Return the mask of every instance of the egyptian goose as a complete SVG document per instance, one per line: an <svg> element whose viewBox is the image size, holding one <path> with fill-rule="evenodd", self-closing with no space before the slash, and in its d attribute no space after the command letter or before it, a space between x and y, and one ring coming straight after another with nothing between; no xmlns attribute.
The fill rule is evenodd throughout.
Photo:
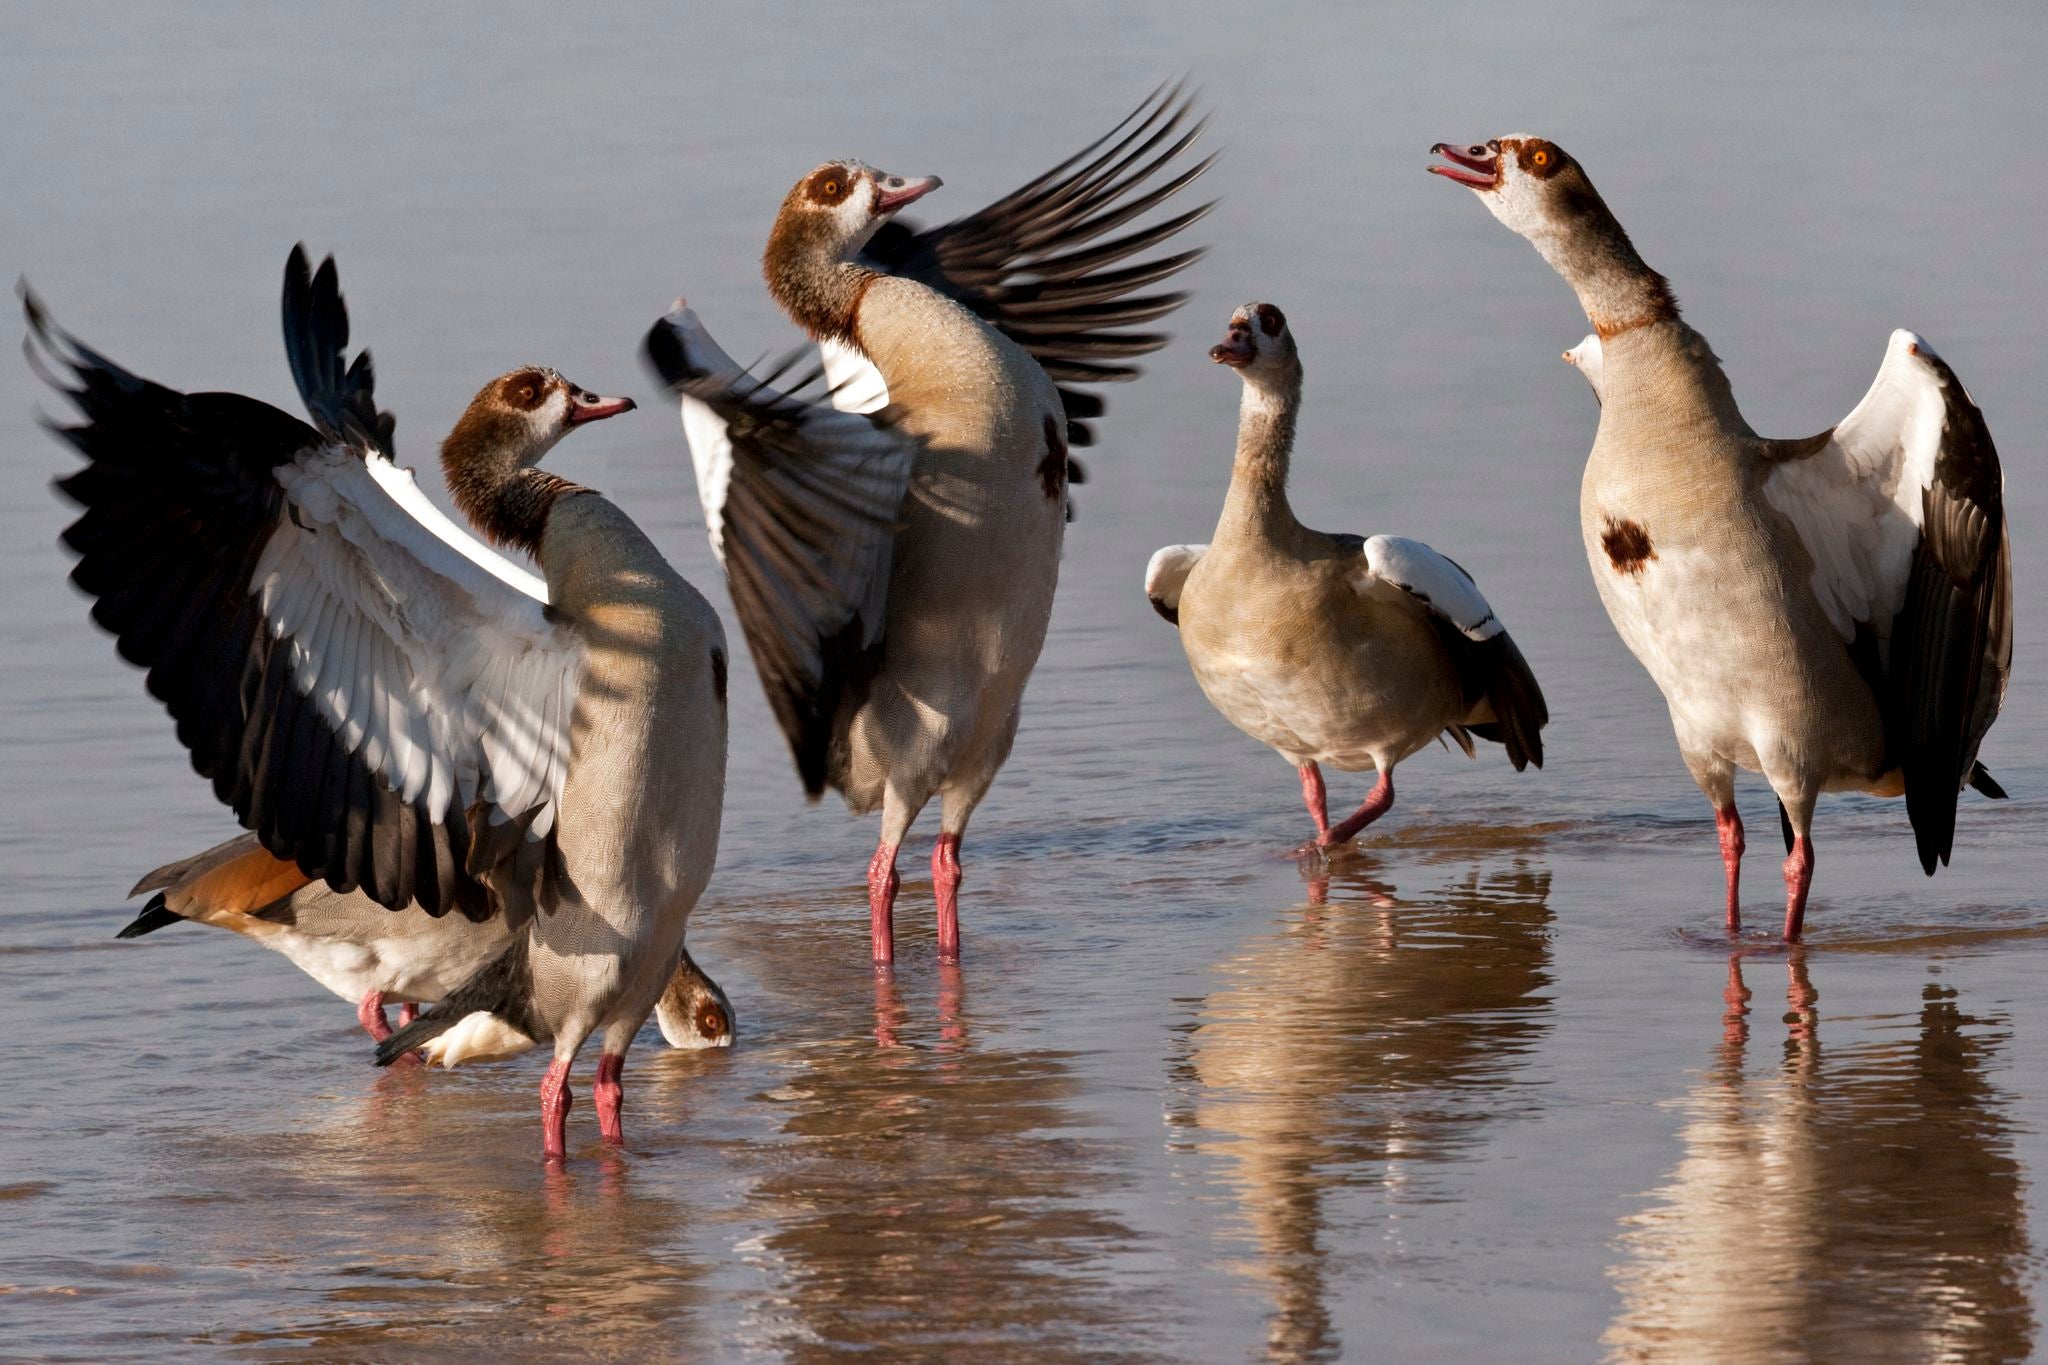
<svg viewBox="0 0 2048 1365"><path fill-rule="evenodd" d="M1164 335L1115 329L1159 318L1183 301L1178 293L1136 294L1194 261L1196 251L1130 262L1204 215L1206 204L1101 244L1082 246L1166 201L1211 164L1175 165L1201 130L1176 92L1159 92L1100 143L975 215L925 232L892 220L941 182L888 175L855 161L832 161L805 175L787 195L769 236L762 269L774 299L821 347L832 402L810 402L736 366L681 303L648 334L648 360L677 392L713 547L724 565L737 614L809 797L835 787L856 815L882 809L881 837L867 873L873 963L892 963L897 850L919 812L935 794L944 804L932 861L941 961L957 961L961 836L1015 740L1021 698L1044 639L1059 568L1072 446L1086 444L1102 400L1067 386L1135 377L1125 359L1159 349Z"/></svg>
<svg viewBox="0 0 2048 1365"><path fill-rule="evenodd" d="M1227 720L1295 765L1320 848L1346 843L1392 807L1394 766L1444 735L1472 756L1474 735L1503 744L1516 770L1542 763L1541 730L1549 718L1541 690L1522 655L1468 573L1421 542L1397 537L1322 533L1302 526L1289 505L1286 486L1302 391L1302 365L1284 314L1269 303L1248 303L1232 313L1225 339L1210 351L1212 360L1236 370L1244 383L1231 485L1211 543L1164 547L1147 566L1145 590L1156 611L1176 627L1199 686ZM1349 771L1374 770L1379 775L1370 794L1353 816L1330 825L1321 763Z"/></svg>
<svg viewBox="0 0 2048 1365"><path fill-rule="evenodd" d="M1574 157L1540 137L1512 136L1469 147L1437 144L1434 171L1470 188L1499 220L1530 241L1576 292L1598 338L1587 373L1603 409L1581 488L1581 532L1598 591L1623 639L1665 693L1685 766L1715 809L1726 878L1726 927L1739 930L1739 866L1745 838L1734 800L1734 769L1762 772L1777 795L1787 847L1785 939L1798 939L1814 871L1811 818L1819 792L1850 790L1905 798L1924 872L1949 861L1960 788L2005 795L1975 757L2002 703L2014 638L2001 468L1983 417L1947 364L1916 334L1896 330L1869 393L1838 426L1803 440L1762 439L1745 422L1707 340L1683 322L1666 279L1647 266Z"/></svg>
<svg viewBox="0 0 2048 1365"><path fill-rule="evenodd" d="M85 420L58 430L87 460L58 486L85 509L63 537L80 559L71 575L174 718L198 770L273 858L393 910L507 919L515 932L502 952L376 1051L381 1064L417 1049L445 1065L553 1044L542 1096L545 1156L564 1156L569 1064L588 1035L603 1037L595 1096L604 1137L619 1142L622 1057L679 963L686 920L712 869L723 792L726 652L716 614L608 499L534 467L571 430L632 409L631 399L599 397L538 366L514 370L481 389L442 447L443 470L457 505L492 542L533 553L544 580L512 565L441 516L391 457L391 418L376 411L368 354L346 365L348 323L331 258L313 277L301 248L286 264L283 309L287 356L313 426L239 394L181 394L137 377L61 333L29 298L32 356Z"/></svg>
<svg viewBox="0 0 2048 1365"><path fill-rule="evenodd" d="M131 939L186 920L230 930L282 955L326 988L357 1006L357 1021L380 1043L392 1035L385 1011L387 1001L400 1003L400 1027L413 1023L421 1004L433 1005L499 956L517 933L505 915L475 923L460 915L432 916L416 903L390 911L359 890L344 893L309 877L294 863L269 855L253 833L244 833L215 847L147 873L128 894L156 893L116 938ZM733 1010L720 987L699 968L686 949L655 1012L662 1032L672 1046L685 1050L729 1046L734 1034Z"/></svg>

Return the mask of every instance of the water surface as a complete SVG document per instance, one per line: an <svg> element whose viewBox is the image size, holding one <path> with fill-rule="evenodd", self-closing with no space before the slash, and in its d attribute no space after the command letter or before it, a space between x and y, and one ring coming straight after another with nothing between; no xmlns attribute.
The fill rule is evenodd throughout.
<svg viewBox="0 0 2048 1365"><path fill-rule="evenodd" d="M135 675L87 625L54 540L67 515L44 486L68 459L29 419L43 398L21 365L0 365L4 817L0 850L0 1355L98 1360L182 1357L808 1359L865 1347L890 1358L1076 1359L1989 1360L2039 1352L2048 1044L2044 655L2029 607L2041 585L2045 182L2029 170L2043 20L2000 10L1673 18L1663 7L1380 9L1338 22L1288 5L954 14L907 4L808 14L366 9L319 16L221 6L100 16L0 8L0 252L83 337L163 382L288 399L274 300L289 244L334 252L406 459L421 462L482 380L530 360L649 400L637 339L678 293L743 357L788 345L754 265L785 186L828 155L947 178L933 214L965 213L1059 158L1177 70L1204 80L1226 156L1176 343L1113 402L1069 538L1057 612L1014 756L968 836L964 967L933 966L926 825L906 848L896 976L866 968L862 879L874 825L805 803L751 673L737 665L724 851L690 941L738 1007L741 1044L719 1055L667 1053L650 1029L628 1068L628 1149L602 1150L585 1096L561 1173L535 1160L536 1059L439 1076L374 1071L350 1011L273 955L197 927L115 944L133 876L230 831ZM1721 354L1756 426L1787 436L1823 428L1861 396L1894 325L1926 333L1971 386L2005 455L2021 617L2015 685L1983 755L2015 799L1963 802L1954 868L1924 881L1896 803L1824 801L1808 947L1721 939L1712 820L1678 761L1659 696L1604 621L1578 547L1576 485L1596 411L1557 353L1586 330L1562 284L1462 192L1422 173L1430 142L1538 130L1574 150ZM1259 297L1288 310L1309 371L1296 500L1320 526L1424 537L1474 571L1543 679L1554 715L1542 773L1432 752L1405 764L1394 814L1314 880L1284 854L1304 833L1292 773L1210 713L1136 584L1154 545L1206 538L1225 486L1237 383L1203 359L1233 305ZM552 463L620 500L723 609L675 425L654 402L563 446ZM1771 797L1749 780L1749 912L1760 927L1779 915Z"/></svg>

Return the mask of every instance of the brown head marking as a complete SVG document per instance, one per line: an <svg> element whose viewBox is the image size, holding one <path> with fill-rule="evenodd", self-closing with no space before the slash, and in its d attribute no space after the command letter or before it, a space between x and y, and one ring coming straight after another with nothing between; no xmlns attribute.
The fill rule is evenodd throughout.
<svg viewBox="0 0 2048 1365"><path fill-rule="evenodd" d="M1632 520L1618 520L1609 517L1601 538L1601 543L1617 572L1640 576L1647 562L1657 557L1649 536L1641 524Z"/></svg>
<svg viewBox="0 0 2048 1365"><path fill-rule="evenodd" d="M1262 331L1268 338L1277 336L1286 328L1286 320L1283 313L1276 307L1267 303L1259 303L1255 311L1257 320Z"/></svg>

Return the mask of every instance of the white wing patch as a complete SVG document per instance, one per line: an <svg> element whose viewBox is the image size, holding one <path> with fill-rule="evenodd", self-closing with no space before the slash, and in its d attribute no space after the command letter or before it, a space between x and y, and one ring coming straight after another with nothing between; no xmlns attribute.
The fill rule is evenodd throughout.
<svg viewBox="0 0 2048 1365"><path fill-rule="evenodd" d="M1575 367L1586 380L1593 391L1597 400L1604 402L1604 355L1598 334L1588 334L1579 344L1563 352L1561 357L1566 363Z"/></svg>
<svg viewBox="0 0 2048 1365"><path fill-rule="evenodd" d="M1361 553L1371 580L1401 590L1439 616L1446 618L1470 640L1482 642L1502 633L1505 629L1472 579L1454 563L1422 542L1406 538L1380 535L1366 539Z"/></svg>
<svg viewBox="0 0 2048 1365"><path fill-rule="evenodd" d="M890 398L887 382L876 366L858 349L829 338L820 344L821 361L832 404L842 412L869 414L879 411L888 405Z"/></svg>
<svg viewBox="0 0 2048 1365"><path fill-rule="evenodd" d="M513 588L544 604L549 600L546 581L502 555L453 521L419 489L414 472L376 453L366 453L365 464L374 481L422 527Z"/></svg>
<svg viewBox="0 0 2048 1365"><path fill-rule="evenodd" d="M346 752L357 755L409 804L423 796L435 819L458 820L478 798L490 804L493 824L534 813L530 838L547 834L567 779L572 712L584 654L580 642L545 618L545 585L449 525L452 537L417 515L409 502L426 502L407 472L336 447L277 467L293 511L269 538L250 582L273 637L289 639L293 684L315 707ZM391 495L394 484L410 490L411 499Z"/></svg>
<svg viewBox="0 0 2048 1365"><path fill-rule="evenodd" d="M1152 555L1145 572L1144 586L1146 595L1156 606L1168 611L1177 611L1182 589L1191 570L1208 549L1208 544L1181 544L1162 547Z"/></svg>
<svg viewBox="0 0 2048 1365"><path fill-rule="evenodd" d="M1922 357L1933 352L1914 332L1895 330L1872 387L1816 455L1774 463L1761 486L1768 503L1791 522L1814 563L1810 584L1827 618L1845 640L1854 640L1857 621L1868 622L1881 642L1888 643L1892 621L1902 605L1913 553L1921 534L1924 492L1931 484L1940 451L1946 407L1940 378Z"/></svg>

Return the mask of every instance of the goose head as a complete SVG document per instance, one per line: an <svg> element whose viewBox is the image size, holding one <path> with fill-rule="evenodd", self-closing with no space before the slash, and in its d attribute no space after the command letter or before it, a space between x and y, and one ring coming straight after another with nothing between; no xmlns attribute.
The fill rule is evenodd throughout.
<svg viewBox="0 0 2048 1365"><path fill-rule="evenodd" d="M1589 334L1577 345L1564 351L1561 356L1564 362L1575 367L1586 380L1593 391L1597 401L1603 401L1603 354L1602 345L1597 334Z"/></svg>
<svg viewBox="0 0 2048 1365"><path fill-rule="evenodd" d="M523 471L537 465L561 439L577 427L635 409L632 398L603 396L571 382L549 367L528 366L506 373L482 387L442 445L443 473L452 497L472 522L498 539L518 539L498 532L493 511L503 489Z"/></svg>
<svg viewBox="0 0 2048 1365"><path fill-rule="evenodd" d="M1568 230L1600 200L1576 159L1548 139L1524 135L1507 135L1478 145L1435 144L1431 151L1444 159L1427 169L1473 190L1498 220L1522 236L1532 238Z"/></svg>
<svg viewBox="0 0 2048 1365"><path fill-rule="evenodd" d="M683 1050L698 1050L731 1046L736 1032L736 1017L724 992L685 951L678 967L656 1006L658 1028L671 1047Z"/></svg>
<svg viewBox="0 0 2048 1365"><path fill-rule="evenodd" d="M1209 350L1211 360L1237 370L1248 385L1268 389L1300 380L1300 360L1284 314L1271 303L1253 302L1242 305L1231 314L1224 339Z"/></svg>
<svg viewBox="0 0 2048 1365"><path fill-rule="evenodd" d="M885 173L856 160L826 162L799 180L786 196L775 220L763 259L763 273L772 292L794 314L820 289L815 276L851 260L886 220L943 184L937 176L910 178Z"/></svg>

